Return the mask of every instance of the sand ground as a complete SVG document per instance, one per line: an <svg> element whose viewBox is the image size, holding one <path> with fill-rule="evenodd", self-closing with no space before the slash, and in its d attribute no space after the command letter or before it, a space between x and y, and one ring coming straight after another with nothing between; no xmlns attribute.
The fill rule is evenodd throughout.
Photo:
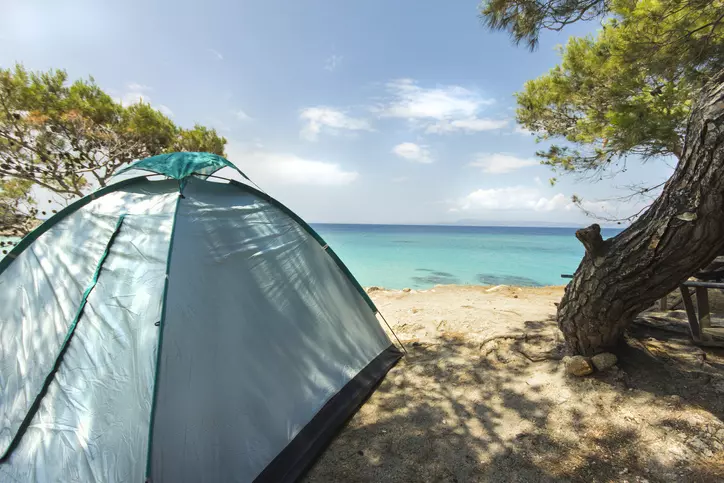
<svg viewBox="0 0 724 483"><path fill-rule="evenodd" d="M387 376L376 391L333 442L305 478L309 482L345 481L352 482L585 481L589 482L724 481L724 351L694 347L684 335L636 325L621 348L619 366L587 378L568 377L560 360L563 356L562 339L553 318L563 287L536 288L439 286L425 291L374 290L369 293L407 348L408 354Z"/></svg>

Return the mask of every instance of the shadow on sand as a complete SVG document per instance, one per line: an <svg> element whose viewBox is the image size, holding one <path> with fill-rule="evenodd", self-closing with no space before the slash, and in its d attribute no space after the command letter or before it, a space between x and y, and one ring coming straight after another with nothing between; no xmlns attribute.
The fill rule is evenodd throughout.
<svg viewBox="0 0 724 483"><path fill-rule="evenodd" d="M724 402L716 384L722 378L722 353L709 351L698 361L688 352L653 355L636 336L670 344L689 344L687 340L671 342L670 333L635 333L621 349L622 359L618 368L587 378L572 378L563 372L561 339L552 320L526 322L526 336L515 335L472 343L461 334L447 333L434 344L408 342L409 355L391 371L370 400L360 410L307 475L307 482L432 481L458 482L479 481L522 482L563 481L721 481L724 477Z"/></svg>

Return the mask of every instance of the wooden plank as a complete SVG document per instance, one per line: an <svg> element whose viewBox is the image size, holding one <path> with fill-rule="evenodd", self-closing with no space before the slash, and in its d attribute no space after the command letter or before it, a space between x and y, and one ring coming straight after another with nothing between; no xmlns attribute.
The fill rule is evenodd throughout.
<svg viewBox="0 0 724 483"><path fill-rule="evenodd" d="M683 283L683 285L689 287L712 288L719 289L724 289L724 283L712 282L691 281L687 281Z"/></svg>
<svg viewBox="0 0 724 483"><path fill-rule="evenodd" d="M698 345L714 347L724 347L724 328L720 327L712 327L704 330L703 335L703 339Z"/></svg>
<svg viewBox="0 0 724 483"><path fill-rule="evenodd" d="M711 327L705 330L706 334L711 336L714 338L720 339L724 340L724 327Z"/></svg>
<svg viewBox="0 0 724 483"><path fill-rule="evenodd" d="M692 338L696 341L701 340L701 332L691 296L687 287L681 284L680 289L690 327Z"/></svg>
<svg viewBox="0 0 724 483"><path fill-rule="evenodd" d="M686 336L691 334L691 327L687 320L668 316L668 314L656 313L643 313L633 320L635 324L655 329L662 330L683 335Z"/></svg>
<svg viewBox="0 0 724 483"><path fill-rule="evenodd" d="M660 299L660 303L659 308L661 311L668 311L668 295Z"/></svg>
<svg viewBox="0 0 724 483"><path fill-rule="evenodd" d="M697 287L696 289L697 307L699 326L702 332L711 326L711 318L708 295L708 289L704 287Z"/></svg>

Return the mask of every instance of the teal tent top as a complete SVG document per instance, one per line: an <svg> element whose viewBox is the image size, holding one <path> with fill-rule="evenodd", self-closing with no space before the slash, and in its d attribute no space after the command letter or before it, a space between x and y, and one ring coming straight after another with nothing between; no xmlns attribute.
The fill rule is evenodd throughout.
<svg viewBox="0 0 724 483"><path fill-rule="evenodd" d="M249 179L235 165L226 159L218 155L205 152L175 152L155 156L139 160L120 170L116 174L121 174L133 170L143 170L166 176L175 179L182 180L192 175L208 176L226 167L228 167L240 173L244 178Z"/></svg>

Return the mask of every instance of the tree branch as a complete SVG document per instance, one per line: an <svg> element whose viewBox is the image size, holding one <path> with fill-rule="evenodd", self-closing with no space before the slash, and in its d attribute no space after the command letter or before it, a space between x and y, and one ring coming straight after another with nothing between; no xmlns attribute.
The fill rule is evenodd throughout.
<svg viewBox="0 0 724 483"><path fill-rule="evenodd" d="M33 176L30 176L19 173L13 173L5 171L0 169L0 175L7 176L12 178L23 179L34 183L51 191L55 193L61 194L75 195L76 193L66 186L65 188L59 190L58 186L53 186L46 183Z"/></svg>
<svg viewBox="0 0 724 483"><path fill-rule="evenodd" d="M607 249L607 245L602 238L601 233L601 229L598 224L594 224L589 227L577 230L575 234L577 238L584 246L587 253L594 257L604 255Z"/></svg>

